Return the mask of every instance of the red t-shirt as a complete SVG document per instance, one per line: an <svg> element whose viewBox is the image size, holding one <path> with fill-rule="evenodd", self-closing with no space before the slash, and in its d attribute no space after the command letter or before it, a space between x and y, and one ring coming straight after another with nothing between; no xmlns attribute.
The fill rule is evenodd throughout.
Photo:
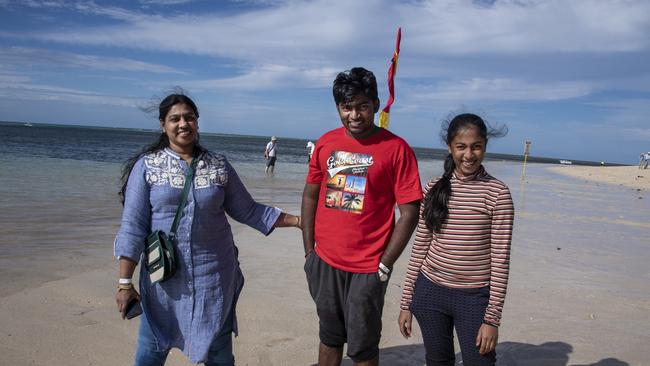
<svg viewBox="0 0 650 366"><path fill-rule="evenodd" d="M381 258L394 229L395 213L395 204L403 204L421 199L422 191L415 154L408 144L401 138L383 128L367 139L357 140L347 135L345 127L341 127L325 134L318 140L310 162L307 184L320 184L319 198L316 212L314 234L316 245L316 253L327 263L335 268L354 273L369 273L376 272Z"/></svg>

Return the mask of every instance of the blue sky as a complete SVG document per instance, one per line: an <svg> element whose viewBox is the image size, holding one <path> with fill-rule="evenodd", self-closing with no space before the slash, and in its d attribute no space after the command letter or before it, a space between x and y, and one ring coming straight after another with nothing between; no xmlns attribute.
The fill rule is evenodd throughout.
<svg viewBox="0 0 650 366"><path fill-rule="evenodd" d="M131 0L112 1L0 0L0 120L143 128L157 128L156 116L145 114L139 109L175 86L182 86L199 105L201 130L209 132L312 138L340 125L331 95L331 83L337 72L361 65L376 73L383 105L387 97L386 78L398 26L402 26L402 43L396 82L396 101L391 111L390 129L405 138L412 146L443 147L438 134L441 122L454 112L476 112L493 124L507 124L509 135L489 142L488 151L521 154L526 139L532 140L532 154L539 156L636 164L640 152L650 149L650 1L640 0L512 0L502 1L438 0L293 1Z"/></svg>

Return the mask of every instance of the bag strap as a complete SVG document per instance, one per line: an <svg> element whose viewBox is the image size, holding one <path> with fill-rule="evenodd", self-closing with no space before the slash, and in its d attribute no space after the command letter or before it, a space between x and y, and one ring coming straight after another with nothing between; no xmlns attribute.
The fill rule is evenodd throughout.
<svg viewBox="0 0 650 366"><path fill-rule="evenodd" d="M190 188L194 177L195 169L197 163L201 156L194 157L185 174L185 181L181 201L176 211L175 217L170 231L170 236L175 238L177 227L183 214L183 210L186 203Z"/></svg>

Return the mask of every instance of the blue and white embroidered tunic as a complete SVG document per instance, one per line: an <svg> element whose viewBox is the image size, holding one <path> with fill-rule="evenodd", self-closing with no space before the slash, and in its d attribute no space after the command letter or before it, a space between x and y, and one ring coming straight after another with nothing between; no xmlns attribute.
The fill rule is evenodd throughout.
<svg viewBox="0 0 650 366"><path fill-rule="evenodd" d="M203 155L197 163L195 175L177 231L176 247L179 265L174 276L163 282L152 285L142 260L140 267L140 289L145 318L150 324L161 350L177 347L183 351L193 363L204 362L211 343L222 327L235 303L243 285L243 278L237 258L237 252L226 214L268 236L280 214L280 210L255 202L244 186L233 168L222 154L209 153ZM168 148L142 157L135 164L128 181L121 225L115 240L115 255L139 261L144 251L145 238L154 230L169 232L182 195L187 164L177 153ZM237 333L236 316L233 316L233 331Z"/></svg>

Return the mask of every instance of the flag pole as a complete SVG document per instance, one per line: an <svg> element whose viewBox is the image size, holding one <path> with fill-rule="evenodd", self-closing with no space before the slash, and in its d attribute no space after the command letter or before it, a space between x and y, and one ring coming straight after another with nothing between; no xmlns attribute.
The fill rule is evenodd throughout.
<svg viewBox="0 0 650 366"><path fill-rule="evenodd" d="M380 113L378 126L383 128L388 129L389 118L390 108L394 101L394 77L396 73L400 49L401 35L401 27L398 27L396 45L395 49L388 72L388 83L389 97L385 106Z"/></svg>
<svg viewBox="0 0 650 366"><path fill-rule="evenodd" d="M526 165L527 161L530 151L530 146L532 142L530 140L526 140L525 143L525 147L523 165L521 179L523 182L525 178Z"/></svg>

